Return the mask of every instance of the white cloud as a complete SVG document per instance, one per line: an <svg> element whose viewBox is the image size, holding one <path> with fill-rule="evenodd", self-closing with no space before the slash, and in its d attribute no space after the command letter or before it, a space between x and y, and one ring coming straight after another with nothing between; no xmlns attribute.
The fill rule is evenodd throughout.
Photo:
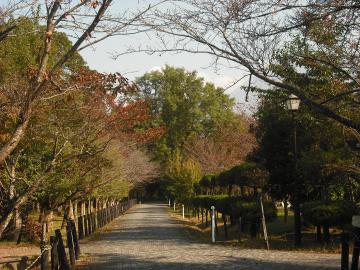
<svg viewBox="0 0 360 270"><path fill-rule="evenodd" d="M154 66L150 68L147 72L159 71L163 71L161 70L166 66Z"/></svg>

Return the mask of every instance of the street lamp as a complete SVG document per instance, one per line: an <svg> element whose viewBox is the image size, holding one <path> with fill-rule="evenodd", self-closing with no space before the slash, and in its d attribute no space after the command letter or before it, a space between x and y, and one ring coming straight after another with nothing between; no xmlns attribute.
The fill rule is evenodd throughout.
<svg viewBox="0 0 360 270"><path fill-rule="evenodd" d="M294 182L294 191L293 195L294 195L293 201L294 205L294 242L295 246L299 246L301 243L301 217L300 208L299 191L297 173L297 157L298 153L297 148L297 133L295 120L294 113L299 110L301 100L293 94L291 94L286 101L286 106L289 111L291 111L292 116L293 132L293 145L294 149L293 162L293 170L292 175Z"/></svg>
<svg viewBox="0 0 360 270"><path fill-rule="evenodd" d="M299 109L300 103L301 102L299 98L295 95L293 94L291 94L286 101L286 105L288 110L294 112L292 111L297 111Z"/></svg>

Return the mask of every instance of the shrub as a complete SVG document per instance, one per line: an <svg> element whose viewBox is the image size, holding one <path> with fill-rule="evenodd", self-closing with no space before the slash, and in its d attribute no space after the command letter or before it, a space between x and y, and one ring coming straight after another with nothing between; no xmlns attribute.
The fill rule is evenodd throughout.
<svg viewBox="0 0 360 270"><path fill-rule="evenodd" d="M357 206L353 203L348 201L312 201L304 204L302 209L303 215L304 220L314 225L327 226L342 227L351 224L352 216L356 214L358 210Z"/></svg>
<svg viewBox="0 0 360 270"><path fill-rule="evenodd" d="M259 200L239 200L235 202L234 202L232 206L232 213L235 218L241 217L243 221L243 222L254 223L260 223L262 218L261 205ZM268 201L263 203L265 217L267 221L270 221L276 218L277 214L276 208L273 202Z"/></svg>
<svg viewBox="0 0 360 270"><path fill-rule="evenodd" d="M261 208L259 200L245 200L238 197L233 197L226 195L200 195L192 198L191 202L194 207L201 207L210 210L211 206L215 206L216 210L224 214L232 216L236 218L241 216L245 222L254 223L259 223L262 217ZM274 203L270 202L264 202L264 210L266 219L271 220L276 218L276 209Z"/></svg>

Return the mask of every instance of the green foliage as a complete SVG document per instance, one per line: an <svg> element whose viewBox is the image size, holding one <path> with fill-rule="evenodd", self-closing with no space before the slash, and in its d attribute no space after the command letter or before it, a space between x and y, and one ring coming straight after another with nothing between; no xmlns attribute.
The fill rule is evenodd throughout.
<svg viewBox="0 0 360 270"><path fill-rule="evenodd" d="M248 223L260 223L262 218L261 205L259 199L245 199L243 198L225 195L201 195L197 196L194 196L191 200L192 205L195 207L199 207L207 209L211 209L211 206L215 206L216 210L224 214L229 215L235 218L241 217L243 222ZM273 202L269 201L263 203L264 209L265 218L270 221L276 218L277 214L276 208Z"/></svg>
<svg viewBox="0 0 360 270"><path fill-rule="evenodd" d="M356 156L349 149L344 141L346 137L341 126L308 109L305 105L301 105L300 110L293 114L285 109L284 102L286 94L271 90L262 96L261 104L256 115L258 122L254 131L258 144L249 158L254 161L263 165L269 173L268 182L266 188L273 198L291 200L295 185L295 175L301 192L302 201L311 200L352 199L350 194L355 186L346 180L351 175L345 171L351 162L357 163ZM297 146L298 150L296 172L294 161L294 124L297 131Z"/></svg>
<svg viewBox="0 0 360 270"><path fill-rule="evenodd" d="M358 213L358 208L354 203L347 201L313 201L304 203L302 211L304 220L314 225L322 225L343 227L343 226L351 224L352 216Z"/></svg>
<svg viewBox="0 0 360 270"><path fill-rule="evenodd" d="M11 35L1 43L0 58L0 81L1 81L7 78L14 78L15 75L26 78L30 76L32 70L34 70L38 67L44 44L44 40L45 26L40 25L37 21L25 17L17 20L17 26L13 31ZM58 32L53 35L53 43L49 58L49 68L53 66L59 59L63 55L73 46L66 34ZM85 65L85 63L80 54L75 53L62 69L68 74Z"/></svg>
<svg viewBox="0 0 360 270"><path fill-rule="evenodd" d="M199 185L203 187L207 188L211 187L212 179L217 175L213 174L210 174L203 176L199 182Z"/></svg>
<svg viewBox="0 0 360 270"><path fill-rule="evenodd" d="M216 88L213 84L205 83L203 79L198 77L197 72L188 72L183 69L166 66L162 71L155 71L146 74L142 77L136 80L145 98L150 102L155 120L152 124L166 127L166 134L156 142L153 148L159 160L166 162L175 150L182 151L183 143L193 136L200 136L205 137L211 135L217 128L218 124L227 122L231 123L234 118L234 114L232 110L234 105L234 100L228 97L221 88Z"/></svg>
<svg viewBox="0 0 360 270"><path fill-rule="evenodd" d="M254 223L260 223L262 218L261 207L260 201L258 200L242 200L244 201L239 201L235 202L232 206L232 212L235 217L241 217L245 222ZM265 217L267 221L271 221L277 217L277 211L275 206L273 202L269 201L267 201L263 203Z"/></svg>
<svg viewBox="0 0 360 270"><path fill-rule="evenodd" d="M230 187L234 185L241 186L245 186L249 187L258 188L262 187L267 180L268 175L266 170L260 165L253 162L244 162L243 164L235 166L218 174L209 174L204 176L199 182L200 187L207 189L217 187Z"/></svg>
<svg viewBox="0 0 360 270"><path fill-rule="evenodd" d="M168 189L169 194L173 197L180 201L185 201L194 194L194 184L198 182L200 178L201 174L201 168L197 162L189 158L183 157L177 150L170 159L167 166L166 171L166 178L168 178L170 183Z"/></svg>

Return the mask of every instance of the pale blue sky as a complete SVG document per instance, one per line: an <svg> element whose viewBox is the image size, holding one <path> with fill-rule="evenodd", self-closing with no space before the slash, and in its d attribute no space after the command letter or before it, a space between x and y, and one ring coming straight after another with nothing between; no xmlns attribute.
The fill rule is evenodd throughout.
<svg viewBox="0 0 360 270"><path fill-rule="evenodd" d="M157 41L151 40L145 35L139 35L130 37L124 36L120 36L109 38L93 48L88 48L81 53L91 67L99 71L108 72L119 72L125 75L131 80L142 75L149 70L161 68L162 66L167 65L178 67L182 67L190 71L196 70L200 76L220 87L226 87L244 74L239 70L224 67L216 72L211 66L212 58L208 55L196 55L187 53L175 54L160 54L149 55L142 53L122 56L115 60L110 56L117 51L125 51L129 46L152 45ZM116 1L113 7L113 11L121 12L125 9L135 10L157 1L151 0L124 0L122 1ZM245 103L245 93L240 89L241 83L233 87L226 91L230 96L235 97L238 102ZM248 84L246 78L242 83L245 85Z"/></svg>
<svg viewBox="0 0 360 270"><path fill-rule="evenodd" d="M142 53L122 56L115 60L110 56L115 52L125 51L129 46L150 45L154 44L155 40L151 40L145 35L137 36L118 36L107 39L100 43L92 47L85 49L81 53L90 67L101 72L119 72L132 80L153 69L158 69L166 65L178 67L182 67L190 71L196 70L200 76L205 78L206 81L212 82L216 85L222 87L226 87L237 78L241 77L242 73L240 70L222 67L221 69L215 72L213 67L209 66L212 60L210 56L206 55L197 55L184 53L178 54L149 55ZM135 11L135 10L156 2L156 0L114 0L111 13L122 13L124 10ZM239 84L235 87L230 88L227 92L230 96L235 97L238 102L245 103L245 93L239 88L242 84ZM0 0L0 6L9 1L7 0ZM248 84L246 78L242 83L245 85Z"/></svg>

